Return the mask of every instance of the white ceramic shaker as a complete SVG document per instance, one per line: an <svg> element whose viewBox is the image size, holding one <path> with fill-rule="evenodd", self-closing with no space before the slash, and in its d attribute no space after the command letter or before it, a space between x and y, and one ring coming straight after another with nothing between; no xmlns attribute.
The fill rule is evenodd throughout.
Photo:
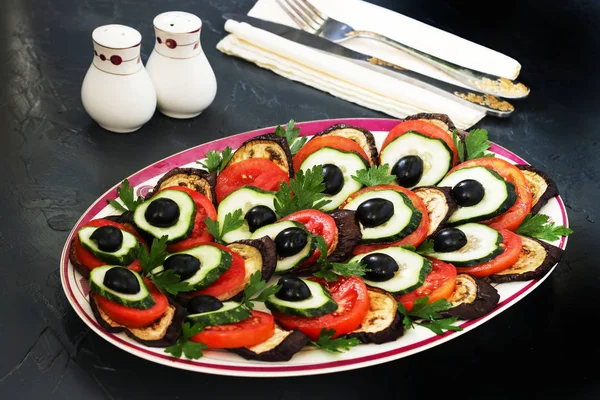
<svg viewBox="0 0 600 400"><path fill-rule="evenodd" d="M153 21L156 36L155 47L148 60L146 67L156 89L159 111L170 117L183 119L197 116L213 102L217 89L216 77L202 49L200 42L200 36L202 25L201 19L191 13L176 11L171 11L157 15Z"/></svg>
<svg viewBox="0 0 600 400"><path fill-rule="evenodd" d="M82 86L81 95L84 108L93 119L103 128L113 132L124 133L136 131L152 117L156 108L156 92L152 82L140 58L141 34L136 30L127 26L114 24L97 27L92 33L94 52L94 59L86 74Z"/></svg>

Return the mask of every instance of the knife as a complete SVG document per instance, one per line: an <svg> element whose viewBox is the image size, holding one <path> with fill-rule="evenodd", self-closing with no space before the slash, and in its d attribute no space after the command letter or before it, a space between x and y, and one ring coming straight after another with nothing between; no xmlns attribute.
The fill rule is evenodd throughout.
<svg viewBox="0 0 600 400"><path fill-rule="evenodd" d="M400 79L404 81L442 95L491 116L502 117L507 117L514 111L514 107L504 99L492 95L469 89L430 77L369 55L358 52L308 32L284 25L248 16L243 14L226 13L221 16L227 20L233 20L247 23L256 28L264 30L294 42L352 60L366 67Z"/></svg>

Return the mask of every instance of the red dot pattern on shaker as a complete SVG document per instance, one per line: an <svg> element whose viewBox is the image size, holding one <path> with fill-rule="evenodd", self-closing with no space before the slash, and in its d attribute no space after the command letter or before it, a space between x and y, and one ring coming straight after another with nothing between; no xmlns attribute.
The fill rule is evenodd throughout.
<svg viewBox="0 0 600 400"><path fill-rule="evenodd" d="M166 46L171 49L173 49L177 47L177 42L175 40L171 39L167 39L165 42Z"/></svg>
<svg viewBox="0 0 600 400"><path fill-rule="evenodd" d="M98 56L98 54L96 50L94 50L95 57L96 56Z"/></svg>
<svg viewBox="0 0 600 400"><path fill-rule="evenodd" d="M121 57L117 55L114 55L110 57L110 59L111 63L117 66L121 64L122 63L122 59Z"/></svg>
<svg viewBox="0 0 600 400"><path fill-rule="evenodd" d="M138 57L137 62L138 65L141 61L141 57Z"/></svg>
<svg viewBox="0 0 600 400"><path fill-rule="evenodd" d="M106 57L102 54L100 54L100 59L103 61L107 60L106 59Z"/></svg>
<svg viewBox="0 0 600 400"><path fill-rule="evenodd" d="M199 46L199 42L196 42L193 48L194 50L198 48Z"/></svg>
<svg viewBox="0 0 600 400"><path fill-rule="evenodd" d="M159 44L162 44L162 39L159 37L156 38L156 39Z"/></svg>

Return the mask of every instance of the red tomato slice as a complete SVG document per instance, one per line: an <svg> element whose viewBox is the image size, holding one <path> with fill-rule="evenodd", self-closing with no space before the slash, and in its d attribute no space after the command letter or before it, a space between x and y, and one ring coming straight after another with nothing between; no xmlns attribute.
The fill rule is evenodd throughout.
<svg viewBox="0 0 600 400"><path fill-rule="evenodd" d="M211 245L226 251L232 255L232 263L229 269L209 286L199 291L189 293L186 295L192 297L196 295L204 294L218 297L239 287L243 282L246 274L245 267L245 261L241 256L225 246L215 243L211 243Z"/></svg>
<svg viewBox="0 0 600 400"><path fill-rule="evenodd" d="M446 299L454 292L457 273L456 268L451 264L446 263L436 259L431 259L432 263L432 270L427 276L423 285L413 291L397 297L398 301L402 303L405 308L410 311L414 304L415 300L427 296L429 303L445 298Z"/></svg>
<svg viewBox="0 0 600 400"><path fill-rule="evenodd" d="M335 282L327 282L321 279L313 277L308 279L318 282L329 290L333 299L338 303L338 308L335 312L318 317L305 318L277 313L273 313L276 320L284 327L290 330L297 329L303 332L313 340L317 340L323 328L334 329L336 333L334 337L346 334L358 328L364 319L369 309L370 303L367 288L364 282L355 276L352 276L347 278L341 277Z"/></svg>
<svg viewBox="0 0 600 400"><path fill-rule="evenodd" d="M353 194L342 204L340 208L344 208L344 206L354 198L360 194L374 190L386 190L391 189L407 195L412 202L414 207L422 213L422 217L419 225L415 231L403 238L393 243L381 244L365 244L357 245L354 249L352 254L357 255L389 247L408 245L412 245L417 247L426 239L430 221L426 206L420 197L410 190L400 186L391 184L389 185L381 185L364 188Z"/></svg>
<svg viewBox="0 0 600 400"><path fill-rule="evenodd" d="M498 229L503 238L503 242L504 252L493 259L485 263L469 267L457 267L458 273L463 273L478 277L484 277L503 271L516 263L520 255L522 247L522 240L517 234L505 229Z"/></svg>
<svg viewBox="0 0 600 400"><path fill-rule="evenodd" d="M310 155L316 151L324 147L328 147L347 152L353 151L361 156L366 162L370 159L362 148L362 147L352 140L344 137L334 136L321 136L310 140L303 146L293 158L293 166L295 171L299 171L302 164L306 159Z"/></svg>
<svg viewBox="0 0 600 400"><path fill-rule="evenodd" d="M289 175L285 172L276 164L268 159L260 158L251 158L232 164L227 167L218 175L215 190L218 202L220 202L228 195L232 192L243 186L252 186L269 191L278 191L282 182L290 183Z"/></svg>
<svg viewBox="0 0 600 400"><path fill-rule="evenodd" d="M300 222L306 227L308 231L315 235L319 235L323 237L329 249L337 245L338 231L335 221L331 216L323 212L316 210L309 209L299 211L282 218L282 220L290 220ZM312 256L308 260L303 263L303 266L307 266L316 262L320 256L320 251L316 249Z"/></svg>
<svg viewBox="0 0 600 400"><path fill-rule="evenodd" d="M453 153L453 165L458 164L458 152L451 136L442 128L430 122L419 120L409 120L401 123L392 128L386 137L382 146L382 150L393 140L409 131L415 131L421 134L435 139L439 139L443 140Z"/></svg>
<svg viewBox="0 0 600 400"><path fill-rule="evenodd" d="M464 168L479 166L485 167L493 170L509 182L514 183L517 196L515 204L504 213L490 220L482 222L495 229L507 229L512 231L516 230L530 212L532 207L532 195L530 187L526 179L520 170L514 165L500 158L486 157L466 161L453 168L449 173Z"/></svg>
<svg viewBox="0 0 600 400"><path fill-rule="evenodd" d="M82 266L89 270L91 270L97 267L107 265L107 263L97 258L88 250L82 246L78 235L74 235L74 241L75 251L78 259ZM146 246L144 241L135 230L125 225L105 219L96 219L88 222L82 227L92 227L113 226L135 235L139 242ZM126 267L136 272L141 272L142 268L137 259L127 266Z"/></svg>
<svg viewBox="0 0 600 400"><path fill-rule="evenodd" d="M252 316L239 322L230 324L211 326L206 327L203 331L193 336L190 340L195 342L199 342L204 344L211 348L236 348L256 345L265 341L273 336L275 327L273 315L267 313L258 311L251 311Z"/></svg>
<svg viewBox="0 0 600 400"><path fill-rule="evenodd" d="M142 328L150 325L164 314L169 304L166 296L158 290L152 282L145 278L143 279L148 289L155 301L155 305L145 310L127 307L109 300L102 296L97 294L92 295L98 306L114 321L124 326L134 328Z"/></svg>
<svg viewBox="0 0 600 400"><path fill-rule="evenodd" d="M213 238L207 231L206 225L204 221L206 217L216 220L217 216L216 210L212 202L204 195L192 189L186 187L176 186L165 188L159 191L166 190L176 190L185 192L191 196L196 206L196 213L193 230L188 238L172 244L167 245L167 252L172 253L183 251L207 242L212 242Z"/></svg>

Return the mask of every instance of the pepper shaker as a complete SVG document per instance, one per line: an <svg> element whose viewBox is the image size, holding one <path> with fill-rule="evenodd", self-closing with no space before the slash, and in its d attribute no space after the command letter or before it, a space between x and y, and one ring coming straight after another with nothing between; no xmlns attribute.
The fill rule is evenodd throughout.
<svg viewBox="0 0 600 400"><path fill-rule="evenodd" d="M92 34L94 53L94 59L86 74L82 84L81 95L83 105L87 113L103 128L109 131L120 133L124 133L136 131L152 117L156 108L156 92L152 82L140 58L141 34L136 30L127 26L114 24L97 27Z"/></svg>
<svg viewBox="0 0 600 400"><path fill-rule="evenodd" d="M197 16L186 12L171 11L157 15L153 21L156 36L155 47L148 60L146 67L156 89L159 111L170 117L179 119L192 118L198 115L213 102L217 89L217 84L215 75L203 51L200 41L202 22Z"/></svg>

